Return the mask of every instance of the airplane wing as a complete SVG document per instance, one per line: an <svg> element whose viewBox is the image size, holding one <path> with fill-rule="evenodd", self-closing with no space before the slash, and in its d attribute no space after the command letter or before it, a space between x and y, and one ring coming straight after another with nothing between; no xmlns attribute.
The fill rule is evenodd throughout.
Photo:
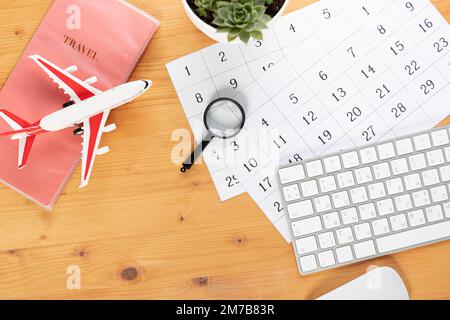
<svg viewBox="0 0 450 320"><path fill-rule="evenodd" d="M109 110L94 116L85 121L83 127L84 132L83 135L82 162L82 175L80 188L87 186L91 175L94 162L97 155L102 155L110 152L108 147L99 148L99 144L103 133L108 132L115 130L115 125L112 124L108 126L105 126L107 119L109 115L110 111Z"/></svg>
<svg viewBox="0 0 450 320"><path fill-rule="evenodd" d="M85 81L83 81L72 75L71 73L77 70L76 66L70 67L64 70L57 66L51 62L38 55L33 55L29 57L38 64L37 65L41 67L60 88L70 97L72 101L77 102L87 99L103 92L91 86L90 84L94 83L98 80L94 77L90 78Z"/></svg>

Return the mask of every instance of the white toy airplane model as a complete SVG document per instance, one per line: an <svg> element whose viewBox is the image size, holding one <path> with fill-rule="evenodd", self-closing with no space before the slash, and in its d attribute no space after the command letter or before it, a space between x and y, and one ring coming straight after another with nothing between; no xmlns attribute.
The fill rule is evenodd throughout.
<svg viewBox="0 0 450 320"><path fill-rule="evenodd" d="M108 147L99 148L99 143L104 132L110 132L116 129L115 124L105 125L111 110L131 101L150 89L152 82L147 80L143 80L127 83L103 92L90 85L97 82L97 78L93 77L83 81L70 74L77 70L77 66L72 66L64 70L38 55L34 55L29 57L35 61L66 94L70 96L71 101L63 105L63 109L50 114L35 123L29 123L6 110L0 108L0 115L14 131L0 133L0 136L11 136L11 140L19 140L19 147L18 166L20 170L26 165L36 136L65 129L74 126L79 126L74 131L75 135L83 134L82 161L82 175L80 188L88 185L96 155L102 155L110 151Z"/></svg>

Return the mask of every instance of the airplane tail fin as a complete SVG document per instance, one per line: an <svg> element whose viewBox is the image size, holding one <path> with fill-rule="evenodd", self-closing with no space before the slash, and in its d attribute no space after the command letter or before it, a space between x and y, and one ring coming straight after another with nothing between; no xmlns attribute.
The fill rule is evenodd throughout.
<svg viewBox="0 0 450 320"><path fill-rule="evenodd" d="M12 139L19 140L18 163L18 168L20 169L24 168L27 163L33 144L35 140L35 135L30 136L26 134L26 133L32 125L26 121L16 115L12 113L7 110L0 108L0 117L15 131L9 131L1 133L0 132L0 136L12 136Z"/></svg>

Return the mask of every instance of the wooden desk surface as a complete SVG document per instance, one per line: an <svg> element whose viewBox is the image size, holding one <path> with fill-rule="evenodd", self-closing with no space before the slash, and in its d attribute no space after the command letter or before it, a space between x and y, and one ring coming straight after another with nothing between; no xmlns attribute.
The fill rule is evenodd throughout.
<svg viewBox="0 0 450 320"><path fill-rule="evenodd" d="M78 189L79 171L74 175L52 213L47 213L6 187L0 185L0 298L55 299L63 298L213 299L295 299L314 298L362 274L372 265L390 265L402 274L413 299L450 299L450 241L306 277L299 276L291 246L286 243L247 194L225 203L220 202L205 166L198 166L188 175L182 176L171 160L171 149L176 143L171 140L172 130L179 128L189 128L165 67L167 62L214 43L189 23L179 0L132 0L162 21L161 27L134 74L132 79L151 78L155 86L147 96L112 113L112 120L118 124L119 130L104 137L103 144L111 146L112 152L104 158L98 159L90 186L82 190ZM28 0L14 1L0 0L0 84L4 83L52 0ZM81 269L81 290L66 290L67 267L77 264ZM450 19L450 0L433 0L440 10ZM289 10L297 9L314 1L291 0Z"/></svg>

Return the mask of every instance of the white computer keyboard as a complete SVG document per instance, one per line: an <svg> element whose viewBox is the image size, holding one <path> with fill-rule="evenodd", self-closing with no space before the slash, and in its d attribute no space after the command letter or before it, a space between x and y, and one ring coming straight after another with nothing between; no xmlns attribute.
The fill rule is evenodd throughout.
<svg viewBox="0 0 450 320"><path fill-rule="evenodd" d="M391 253L444 240L450 238L450 202L449 198L450 178L450 127L444 127L332 155L286 167L280 168L279 175L295 252L301 274L307 274L381 256Z"/></svg>

